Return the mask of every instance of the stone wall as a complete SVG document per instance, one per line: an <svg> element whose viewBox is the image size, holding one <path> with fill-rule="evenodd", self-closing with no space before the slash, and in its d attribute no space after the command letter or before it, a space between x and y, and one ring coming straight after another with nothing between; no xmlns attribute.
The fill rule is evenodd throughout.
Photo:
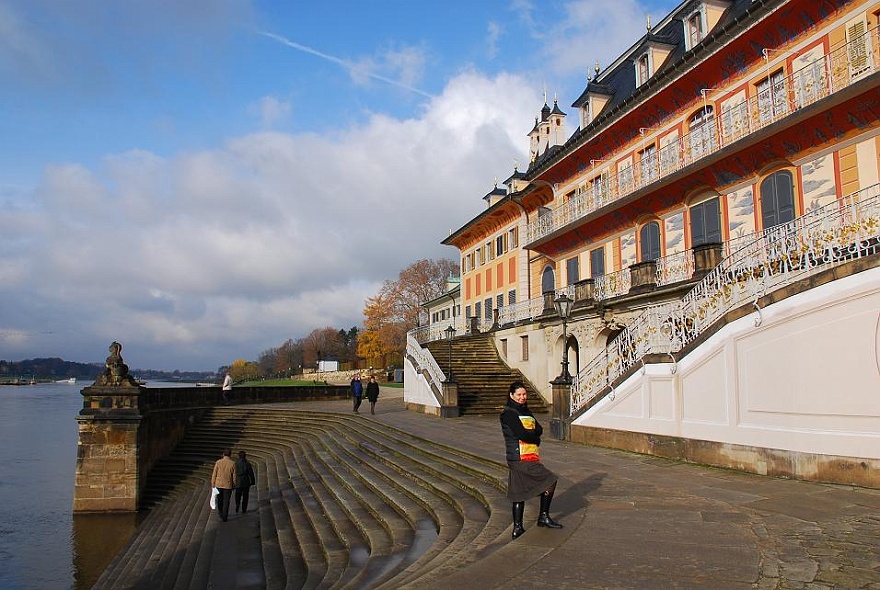
<svg viewBox="0 0 880 590"><path fill-rule="evenodd" d="M345 399L349 397L348 385L321 385L300 387L238 387L227 393L227 401L219 387L161 388L89 386L82 390L84 405L77 418L79 432L74 497L74 512L130 512L138 509L147 474L157 462L170 453L192 425L214 406L262 403L305 402L314 400Z"/></svg>

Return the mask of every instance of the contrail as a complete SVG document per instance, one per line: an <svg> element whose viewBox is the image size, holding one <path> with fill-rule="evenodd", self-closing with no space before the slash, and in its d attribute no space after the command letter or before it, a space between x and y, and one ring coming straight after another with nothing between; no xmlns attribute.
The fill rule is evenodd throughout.
<svg viewBox="0 0 880 590"><path fill-rule="evenodd" d="M356 65L351 62L319 51L310 47L297 43L279 35L264 31L259 31L259 34L263 35L291 48L310 54L341 66L350 72L356 71ZM366 71L367 72L359 72L370 78L396 86L428 98L434 98L431 94L421 90L389 78Z"/></svg>

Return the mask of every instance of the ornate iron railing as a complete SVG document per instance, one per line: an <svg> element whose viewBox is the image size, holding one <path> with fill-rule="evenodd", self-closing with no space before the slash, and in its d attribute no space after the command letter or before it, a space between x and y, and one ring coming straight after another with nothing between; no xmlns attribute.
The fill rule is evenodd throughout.
<svg viewBox="0 0 880 590"><path fill-rule="evenodd" d="M409 333L407 335L407 354L410 358L417 372L425 372L432 390L439 394L442 390L442 385L446 380L445 374L440 368L433 356L427 348L423 348L419 342Z"/></svg>
<svg viewBox="0 0 880 590"><path fill-rule="evenodd" d="M527 242L532 243L594 212L608 204L620 200L635 191L645 187L817 101L849 86L859 79L880 68L880 52L878 48L878 28L873 28L860 37L852 38L849 43L817 59L787 76L772 80L765 89L741 103L726 107L718 117L711 117L700 127L660 148L656 154L651 154L633 166L603 175L579 186L571 199L554 209L546 210L527 226ZM768 79L772 78L768 67Z"/></svg>
<svg viewBox="0 0 880 590"><path fill-rule="evenodd" d="M657 259L656 280L656 285L666 285L690 279L692 278L695 270L695 264L692 250L687 250L682 252L676 253Z"/></svg>
<svg viewBox="0 0 880 590"><path fill-rule="evenodd" d="M833 203L817 208L790 222L756 234L751 242L742 245L702 279L680 302L650 307L637 317L595 358L573 379L570 406L573 416L648 354L672 354L695 340L727 312L751 302L759 314L756 323L761 321L758 301L764 294L801 279L807 275L864 256L880 253L880 185L874 185Z"/></svg>

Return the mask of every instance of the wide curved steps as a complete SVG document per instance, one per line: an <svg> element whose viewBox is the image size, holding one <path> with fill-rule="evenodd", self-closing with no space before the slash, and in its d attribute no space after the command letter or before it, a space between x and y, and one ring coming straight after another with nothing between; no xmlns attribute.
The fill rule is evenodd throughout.
<svg viewBox="0 0 880 590"><path fill-rule="evenodd" d="M98 580L95 588L195 589L208 587L301 588L428 588L448 574L468 566L509 536L509 504L505 498L507 466L420 438L364 417L266 406L215 408L199 423L193 426L178 447L150 473L142 504L150 510L133 539ZM222 523L208 505L212 465L226 446L247 452L257 472L257 484L251 491L249 514L236 515L232 506L229 523ZM224 535L235 535L239 543L254 545L259 561L250 572L249 583L222 584Z"/></svg>

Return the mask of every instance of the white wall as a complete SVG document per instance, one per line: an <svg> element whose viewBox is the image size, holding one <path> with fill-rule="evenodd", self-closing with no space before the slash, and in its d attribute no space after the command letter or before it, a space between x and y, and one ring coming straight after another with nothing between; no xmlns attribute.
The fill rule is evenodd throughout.
<svg viewBox="0 0 880 590"><path fill-rule="evenodd" d="M419 372L417 372L408 358L404 358L404 402L423 406L440 408L441 405L433 393L425 377Z"/></svg>
<svg viewBox="0 0 880 590"><path fill-rule="evenodd" d="M880 459L880 268L874 268L798 294L764 309L760 326L755 326L756 312L727 325L679 363L673 375L668 364L648 365L619 386L612 397L606 397L574 422L575 425L680 437L806 453Z"/></svg>

